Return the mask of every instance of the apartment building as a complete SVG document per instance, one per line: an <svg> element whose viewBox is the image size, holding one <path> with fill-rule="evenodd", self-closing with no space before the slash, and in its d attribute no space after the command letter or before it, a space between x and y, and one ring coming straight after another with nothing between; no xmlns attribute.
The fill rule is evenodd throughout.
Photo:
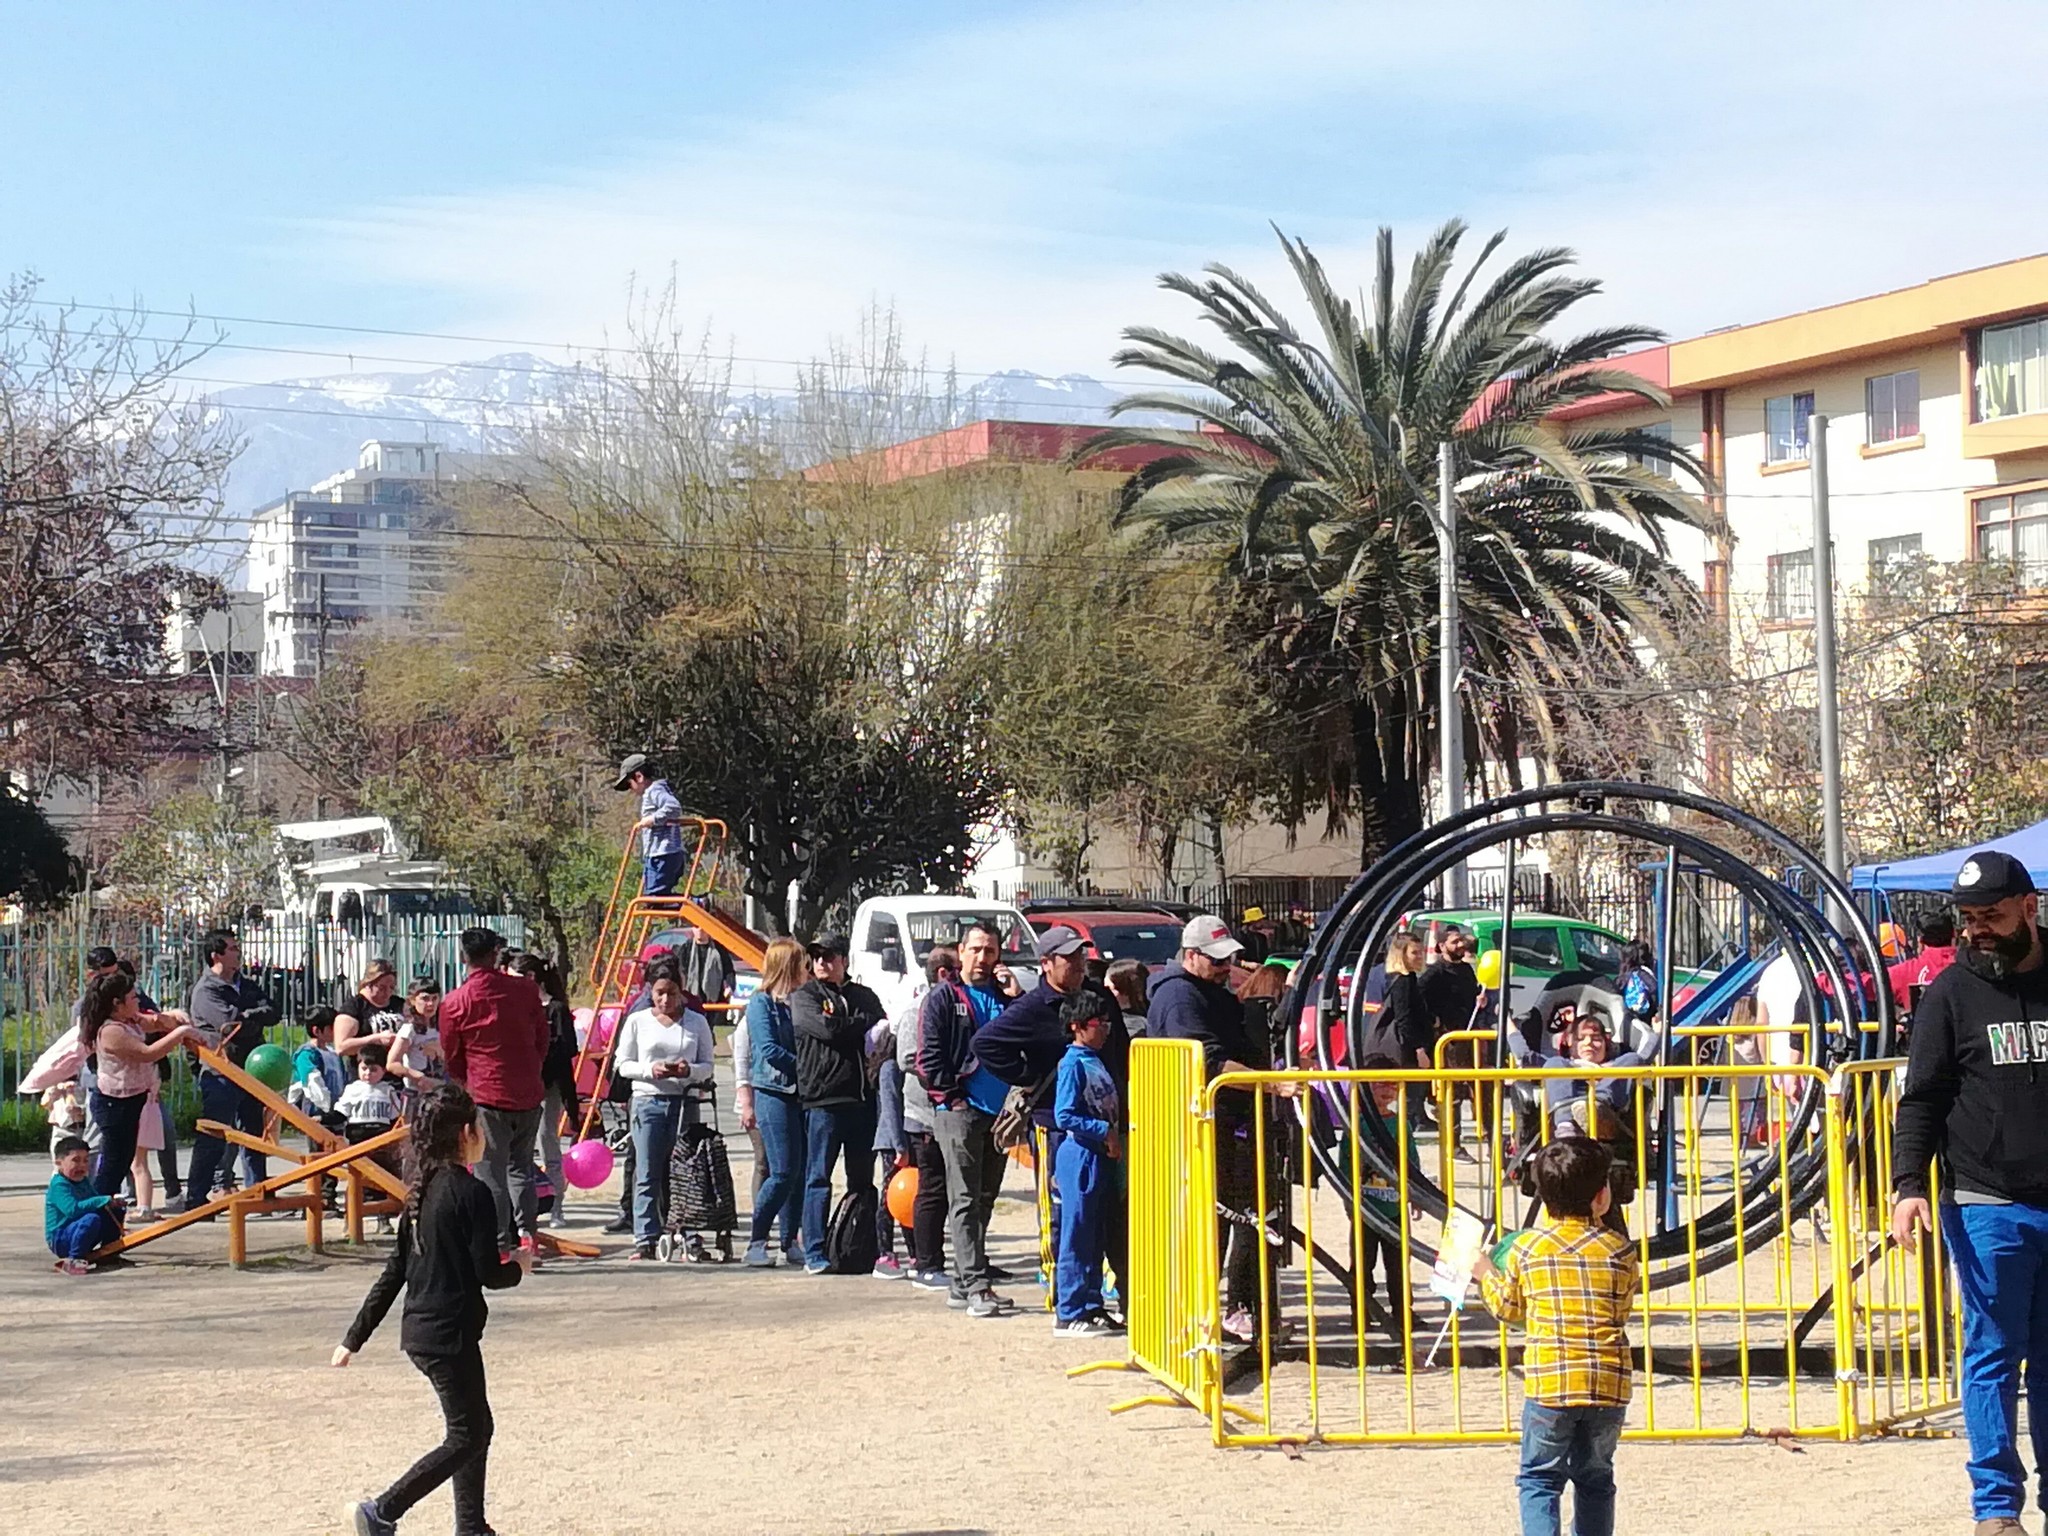
<svg viewBox="0 0 2048 1536"><path fill-rule="evenodd" d="M266 676L315 676L330 648L347 629L370 623L415 620L446 586L452 567L452 503L457 485L505 471L512 461L500 456L449 452L432 443L373 440L363 443L356 465L255 512L248 547L248 582L261 598L264 617L261 669Z"/></svg>
<svg viewBox="0 0 2048 1536"><path fill-rule="evenodd" d="M1669 390L1669 409L1648 409L1616 397L1587 403L1567 413L1574 418L1661 430L1697 453L1712 475L1711 495L1728 519L1725 537L1687 550L1708 593L1735 618L1774 627L1810 621L1814 608L1810 468L1813 419L1826 416L1831 518L1838 588L1848 591L1882 581L1886 565L1922 555L1939 560L2014 559L2027 584L2048 587L2048 254L1932 279L1913 287L1680 341L1618 359L1620 364Z"/></svg>

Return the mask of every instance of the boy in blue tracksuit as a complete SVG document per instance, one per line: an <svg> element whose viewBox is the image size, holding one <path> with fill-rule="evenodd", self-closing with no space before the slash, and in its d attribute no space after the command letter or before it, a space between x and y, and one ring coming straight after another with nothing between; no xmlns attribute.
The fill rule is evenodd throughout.
<svg viewBox="0 0 2048 1536"><path fill-rule="evenodd" d="M1114 1080L1100 1053L1111 1035L1113 1002L1086 990L1061 1006L1061 1022L1070 1042L1058 1068L1053 1107L1054 1127L1060 1134L1052 1165L1059 1204L1054 1332L1070 1336L1094 1337L1119 1331L1103 1306L1103 1262L1107 1220L1117 1204L1111 1197L1117 1172L1109 1165L1122 1154L1119 1136L1120 1100Z"/></svg>

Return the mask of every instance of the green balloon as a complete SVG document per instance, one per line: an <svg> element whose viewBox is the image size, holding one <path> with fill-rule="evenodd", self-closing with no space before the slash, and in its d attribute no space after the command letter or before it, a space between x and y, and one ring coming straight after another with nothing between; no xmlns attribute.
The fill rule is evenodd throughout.
<svg viewBox="0 0 2048 1536"><path fill-rule="evenodd" d="M267 1043L258 1046L249 1053L244 1067L248 1074L274 1092L283 1093L291 1081L292 1068L291 1059L281 1047Z"/></svg>

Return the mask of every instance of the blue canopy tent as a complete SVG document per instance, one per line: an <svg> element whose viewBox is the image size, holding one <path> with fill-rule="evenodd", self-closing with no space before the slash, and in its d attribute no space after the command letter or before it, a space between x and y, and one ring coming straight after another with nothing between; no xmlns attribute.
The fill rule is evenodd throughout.
<svg viewBox="0 0 2048 1536"><path fill-rule="evenodd" d="M1955 875L1970 853L1993 846L2020 859L2030 871L2038 887L2048 890L2048 819L2004 836L1952 851L1888 863L1858 866L1851 871L1852 890L1875 892L1926 891L1948 892Z"/></svg>

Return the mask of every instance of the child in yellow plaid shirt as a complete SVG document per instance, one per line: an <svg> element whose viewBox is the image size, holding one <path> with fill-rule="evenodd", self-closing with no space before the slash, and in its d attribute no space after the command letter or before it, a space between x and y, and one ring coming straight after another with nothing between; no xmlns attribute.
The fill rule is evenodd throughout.
<svg viewBox="0 0 2048 1536"><path fill-rule="evenodd" d="M1632 1351L1625 1331L1637 1293L1637 1254L1626 1237L1600 1224L1611 1203L1609 1152L1595 1139L1563 1136L1538 1152L1533 1161L1536 1188L1550 1220L1518 1237L1498 1267L1483 1254L1475 1267L1487 1306L1501 1321L1525 1326L1522 1460L1517 1479L1523 1536L1560 1536L1560 1500L1567 1482L1573 1487L1575 1536L1613 1536L1615 1495L1613 1461L1631 1392Z"/></svg>

